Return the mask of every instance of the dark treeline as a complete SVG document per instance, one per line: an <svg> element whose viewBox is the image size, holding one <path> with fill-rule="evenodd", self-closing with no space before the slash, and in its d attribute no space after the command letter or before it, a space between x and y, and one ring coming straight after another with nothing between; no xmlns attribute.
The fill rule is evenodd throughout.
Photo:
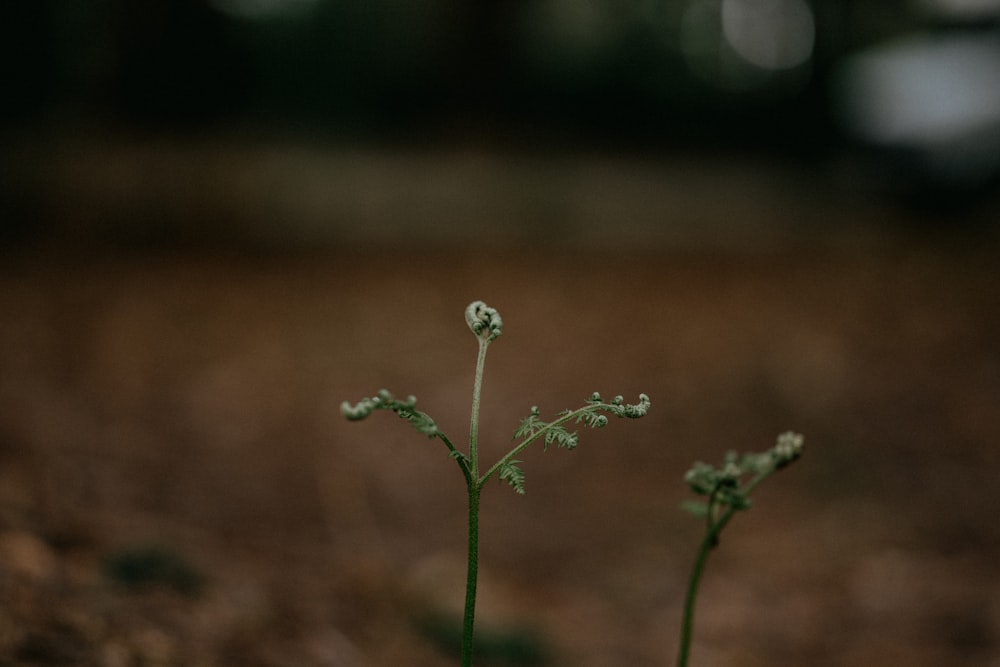
<svg viewBox="0 0 1000 667"><path fill-rule="evenodd" d="M5 3L0 11L0 57L8 93L0 116L6 123L71 116L125 123L186 126L242 120L341 132L440 137L452 133L529 131L554 138L607 137L640 143L762 145L788 149L822 148L828 137L827 76L831 65L846 51L900 27L899 12L854 8L855 3L835 0L788 0L809 8L815 23L815 43L810 58L797 67L772 72L738 64L718 35L718 4L712 0L578 3L553 0L426 1L417 4L384 0L96 0L84 4L68 0Z"/></svg>

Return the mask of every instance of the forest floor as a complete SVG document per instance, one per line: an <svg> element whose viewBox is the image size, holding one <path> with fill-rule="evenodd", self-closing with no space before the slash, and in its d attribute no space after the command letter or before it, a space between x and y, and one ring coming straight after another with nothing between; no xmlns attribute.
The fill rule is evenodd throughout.
<svg viewBox="0 0 1000 667"><path fill-rule="evenodd" d="M35 248L7 253L0 275L0 665L440 666L457 664L454 632L464 584L465 483L444 448L384 413L358 424L344 421L338 407L384 388L415 396L454 442L465 440L476 344L462 321L465 304L481 298L502 312L506 328L487 359L481 431L484 459L501 455L517 422L536 404L545 416L579 404L593 392L653 397L649 416L583 433L577 450L526 451L527 495L489 485L482 505L481 665L651 666L673 664L683 592L702 526L678 508L689 496L682 475L695 460L719 461L728 449L764 450L789 428L806 434L806 456L761 488L750 511L735 518L709 563L698 608L694 665L1000 665L1000 524L992 519L1000 451L1000 288L995 237L893 230L860 239L848 231L819 242L730 247L652 245L604 252L595 244L554 251L549 236L533 247L352 243L319 251L259 253L187 248Z"/></svg>

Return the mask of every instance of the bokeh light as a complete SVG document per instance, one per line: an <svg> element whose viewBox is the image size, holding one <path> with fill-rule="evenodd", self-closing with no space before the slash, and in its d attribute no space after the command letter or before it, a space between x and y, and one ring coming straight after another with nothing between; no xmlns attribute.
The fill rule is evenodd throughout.
<svg viewBox="0 0 1000 667"><path fill-rule="evenodd" d="M752 90L771 85L780 80L780 86L798 85L808 79L808 66L812 61L816 32L813 12L803 0L695 0L689 3L680 25L681 49L691 70L717 87L730 90Z"/></svg>
<svg viewBox="0 0 1000 667"><path fill-rule="evenodd" d="M815 38L815 27L812 12L803 0L723 0L721 7L721 20L723 35L730 46L742 57L754 65L768 70L787 69L804 64L812 55Z"/></svg>

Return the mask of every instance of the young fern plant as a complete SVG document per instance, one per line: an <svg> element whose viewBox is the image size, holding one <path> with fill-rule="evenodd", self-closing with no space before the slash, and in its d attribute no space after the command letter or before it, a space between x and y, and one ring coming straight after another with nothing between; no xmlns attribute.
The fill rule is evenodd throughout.
<svg viewBox="0 0 1000 667"><path fill-rule="evenodd" d="M621 418L640 418L647 414L651 399L642 393L637 404L626 404L620 395L606 402L596 391L579 408L561 411L551 422L543 420L538 407L532 407L530 413L514 432L513 439L516 443L509 451L487 468L480 462L478 425L483 376L487 349L502 333L503 323L498 312L481 301L475 301L466 308L465 320L478 342L478 354L474 377L469 434L466 448L460 450L430 416L416 409L416 399L412 396L400 401L384 388L371 398L364 398L356 404L345 402L340 406L343 414L348 420L362 420L377 410L388 410L409 422L417 431L431 438L441 440L458 466L466 482L468 498L468 555L461 655L461 666L472 667L478 568L479 518L480 497L484 486L493 477L508 484L518 494L525 494L525 477L517 456L534 443L540 443L545 450L551 445L572 449L578 445L579 434L571 429L578 424L592 429L606 426L610 416Z"/></svg>
<svg viewBox="0 0 1000 667"><path fill-rule="evenodd" d="M694 610L699 584L710 552L718 546L721 532L737 512L751 508L751 493L767 478L800 458L803 450L803 435L787 432L778 436L775 446L763 453L746 453L741 455L730 451L719 468L698 461L685 475L685 480L694 492L707 497L707 501L687 501L682 506L696 516L705 520L705 533L699 547L689 580L683 611L677 661L678 667L687 667L689 659L693 628Z"/></svg>

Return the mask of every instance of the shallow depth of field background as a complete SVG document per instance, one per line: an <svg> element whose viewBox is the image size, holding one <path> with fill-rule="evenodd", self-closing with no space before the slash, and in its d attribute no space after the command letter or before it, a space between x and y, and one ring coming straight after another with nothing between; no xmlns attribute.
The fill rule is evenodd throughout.
<svg viewBox="0 0 1000 667"><path fill-rule="evenodd" d="M763 450L789 428L806 434L805 458L758 490L754 509L732 522L705 575L696 626L694 665L1000 665L1000 530L994 516L1000 433L1000 292L997 268L1000 154L997 3L801 0L374 2L319 0L161 0L81 3L51 0L0 8L0 140L0 665L453 666L464 583L465 496L462 477L442 447L388 414L348 424L338 406L386 388L417 399L457 444L466 434L476 345L461 316L469 301L483 299L502 313L506 329L488 357L481 429L483 459L493 461L534 404L547 416L580 403L593 392L653 397L649 417L583 433L576 451L527 451L527 495L490 485L482 503L479 665L673 665L684 586L702 526L678 508L690 496L681 478L694 460L719 461L728 449Z"/></svg>

